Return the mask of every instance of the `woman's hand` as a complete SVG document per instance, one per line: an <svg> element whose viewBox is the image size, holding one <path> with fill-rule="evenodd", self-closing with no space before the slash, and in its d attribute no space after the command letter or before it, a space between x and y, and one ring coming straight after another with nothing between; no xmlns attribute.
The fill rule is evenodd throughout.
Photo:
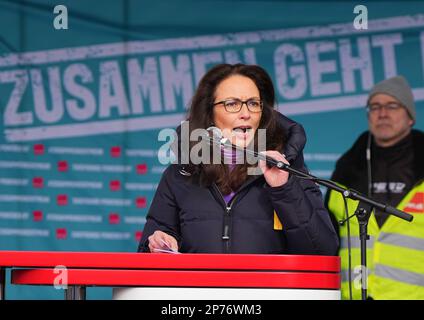
<svg viewBox="0 0 424 320"><path fill-rule="evenodd" d="M173 251L177 252L178 250L178 244L175 238L171 236L164 232L157 230L152 235L148 237L149 245L150 252L155 252L155 249L167 250L171 249Z"/></svg>
<svg viewBox="0 0 424 320"><path fill-rule="evenodd" d="M262 171L267 182L269 186L274 187L278 187L283 185L287 182L289 177L289 173L285 171L279 169L275 167L270 168L266 166L266 162L263 160L259 160L259 166ZM260 153L265 155L278 161L281 161L287 164L290 164L283 155L277 151L271 150L266 151Z"/></svg>

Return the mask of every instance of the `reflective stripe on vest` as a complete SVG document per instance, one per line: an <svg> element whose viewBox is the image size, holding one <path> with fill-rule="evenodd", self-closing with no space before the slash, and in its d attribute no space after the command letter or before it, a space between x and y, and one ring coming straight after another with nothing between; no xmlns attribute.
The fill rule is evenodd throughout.
<svg viewBox="0 0 424 320"><path fill-rule="evenodd" d="M400 282L403 282L411 285L420 286L424 286L424 274L421 274L413 272L403 270L379 264L376 263L374 272L376 276L377 276L389 279Z"/></svg>
<svg viewBox="0 0 424 320"><path fill-rule="evenodd" d="M351 279L352 281L361 274L361 271L360 266L356 266L358 267L352 267L351 272ZM340 275L341 273L342 282L346 282L349 281L348 275L349 277L349 271L346 269L342 269ZM369 277L372 273L369 268L368 270L368 275Z"/></svg>
<svg viewBox="0 0 424 320"><path fill-rule="evenodd" d="M349 271L345 269L343 270L341 270L341 274L342 282L345 282L349 281ZM350 274L351 276L351 280L354 280L357 275L358 274L355 274L353 269L352 269Z"/></svg>
<svg viewBox="0 0 424 320"><path fill-rule="evenodd" d="M415 250L420 250L424 251L424 239L420 238L403 235L398 234L381 232L378 241L382 243L393 245Z"/></svg>
<svg viewBox="0 0 424 320"><path fill-rule="evenodd" d="M351 248L360 248L360 239L356 236L352 237L351 235ZM345 237L341 237L340 240L340 249L348 249L348 238L347 236ZM375 237L371 236L370 235L370 239L366 241L367 249L371 249L374 247Z"/></svg>
<svg viewBox="0 0 424 320"><path fill-rule="evenodd" d="M376 299L424 299L424 180L411 189L396 208L414 214L414 220L410 223L390 215L380 230L376 224L375 217L371 216L368 230L372 240L367 242L367 260L369 276L368 289L370 296ZM352 270L351 274L352 286L354 298L360 299L360 291L353 287L360 273L354 269L360 262L360 246L358 221L353 218L351 224ZM344 225L340 227L341 242L339 255L342 259L342 297L346 299L348 295L348 274L347 227ZM344 217L344 205L342 197L333 191L331 191L328 207L336 216L339 221ZM358 203L348 199L349 214L352 214Z"/></svg>

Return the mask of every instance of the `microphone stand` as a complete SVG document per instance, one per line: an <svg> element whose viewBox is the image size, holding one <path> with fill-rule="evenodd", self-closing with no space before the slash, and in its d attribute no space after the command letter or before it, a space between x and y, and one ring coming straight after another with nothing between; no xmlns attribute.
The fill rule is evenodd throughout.
<svg viewBox="0 0 424 320"><path fill-rule="evenodd" d="M326 187L330 189L341 193L346 198L359 201L357 209L353 215L340 222L342 224L354 216L356 216L359 221L361 265L361 294L362 300L367 300L367 278L366 241L370 239L367 230L369 220L372 210L375 208L402 219L410 222L413 220L413 216L387 204L381 203L361 194L353 189L345 188L338 185L333 181L316 177L308 173L300 171L281 161L272 158L260 153L231 144L228 139L216 136L216 132L214 132L212 137L207 137L210 142L224 146L229 146L265 161L268 166L277 168L288 172L299 178L311 180L318 184Z"/></svg>

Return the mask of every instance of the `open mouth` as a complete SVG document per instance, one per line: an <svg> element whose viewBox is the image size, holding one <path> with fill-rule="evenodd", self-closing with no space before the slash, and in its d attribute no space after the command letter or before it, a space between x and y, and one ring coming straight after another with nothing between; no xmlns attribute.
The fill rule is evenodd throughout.
<svg viewBox="0 0 424 320"><path fill-rule="evenodd" d="M244 126L239 126L232 129L233 133L236 137L244 138L244 139L248 137L248 136L252 131L253 128L252 127L247 125L242 125Z"/></svg>
<svg viewBox="0 0 424 320"><path fill-rule="evenodd" d="M251 126L239 126L232 129L234 130L232 131L237 132L241 132L245 133L253 129L252 128Z"/></svg>

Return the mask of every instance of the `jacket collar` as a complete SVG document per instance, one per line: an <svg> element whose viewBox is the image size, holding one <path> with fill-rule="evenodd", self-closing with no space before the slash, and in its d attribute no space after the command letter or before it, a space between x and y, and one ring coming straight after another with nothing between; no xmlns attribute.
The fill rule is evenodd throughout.
<svg viewBox="0 0 424 320"><path fill-rule="evenodd" d="M367 143L369 132L368 130L360 135L351 148L340 158L340 162L341 168L340 168L343 172L355 170L366 170L366 153ZM414 158L414 171L416 174L416 179L420 180L424 178L424 166L421 164L424 163L424 133L421 131L413 129L410 134L412 135Z"/></svg>

